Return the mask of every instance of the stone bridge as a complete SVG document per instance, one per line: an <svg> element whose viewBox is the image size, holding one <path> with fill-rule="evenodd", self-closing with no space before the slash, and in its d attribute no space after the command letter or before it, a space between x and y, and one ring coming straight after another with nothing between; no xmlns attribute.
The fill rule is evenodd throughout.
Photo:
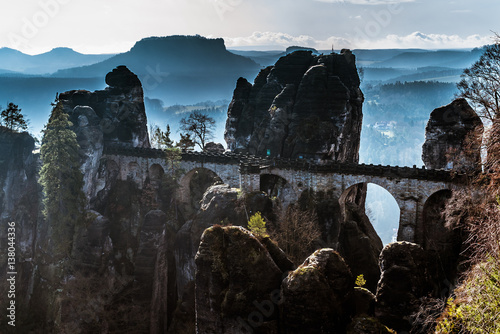
<svg viewBox="0 0 500 334"><path fill-rule="evenodd" d="M180 192L181 200L187 200L190 195L189 185L193 175L202 170L211 174L232 187L241 189L246 192L265 191L270 195L277 196L286 204L297 200L303 191L310 189L316 191L328 191L338 200L353 186L365 183L372 183L382 187L392 194L400 209L398 240L421 243L424 239L423 219L427 202L431 196L463 187L464 175L452 175L450 171L438 170L428 170L424 168L355 164L332 162L325 164L317 164L302 160L272 159L229 153L220 154L216 153L184 152L179 165L183 172L180 178ZM168 167L165 160L163 150L116 147L111 146L105 148L103 157L117 167L119 178L123 180L134 179L140 188L149 180L159 180Z"/></svg>

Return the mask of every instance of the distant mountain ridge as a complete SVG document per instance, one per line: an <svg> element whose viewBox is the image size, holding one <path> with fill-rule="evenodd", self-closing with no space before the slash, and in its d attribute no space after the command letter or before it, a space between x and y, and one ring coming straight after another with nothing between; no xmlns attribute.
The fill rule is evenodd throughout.
<svg viewBox="0 0 500 334"><path fill-rule="evenodd" d="M372 65L373 66L382 67L405 68L413 68L434 66L439 67L462 68L462 69L468 67L478 59L483 52L483 49L474 49L470 51L452 50L442 50L422 52L406 52L396 55L391 58Z"/></svg>
<svg viewBox="0 0 500 334"><path fill-rule="evenodd" d="M177 103L184 104L189 104L207 100L228 99L234 89L236 81L239 77L254 77L262 67L249 58L231 53L226 49L223 38L212 39L199 36L178 36L151 37L140 40L127 52L116 55L101 62L92 65L58 71L52 76L60 78L80 78L103 77L112 69L123 64L137 75L142 82L145 93L148 97L161 99L168 105Z"/></svg>
<svg viewBox="0 0 500 334"><path fill-rule="evenodd" d="M255 62L248 58L231 53L226 49L223 38L210 39L200 36L178 36L151 37L140 40L127 52L116 55L99 63L83 67L61 70L54 74L59 77L94 77L101 76L112 68L124 64L138 75L157 74L161 76L167 73L176 75L195 72L207 74L226 73L233 73L241 70L245 72L258 70L258 66Z"/></svg>
<svg viewBox="0 0 500 334"><path fill-rule="evenodd" d="M26 75L45 75L50 74L62 69L93 64L100 62L114 55L112 54L102 54L96 55L79 53L69 48L61 47L52 50L48 52L36 55L29 55L13 49L7 48L0 48L0 68L2 68L2 72L18 73Z"/></svg>

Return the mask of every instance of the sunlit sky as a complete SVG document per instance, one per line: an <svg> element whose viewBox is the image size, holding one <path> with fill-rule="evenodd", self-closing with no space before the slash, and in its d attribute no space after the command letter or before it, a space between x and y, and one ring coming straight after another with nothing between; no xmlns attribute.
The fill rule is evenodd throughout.
<svg viewBox="0 0 500 334"><path fill-rule="evenodd" d="M9 47L31 54L46 52L55 47L70 47L82 53L112 53L128 51L139 39L150 36L187 35L200 35L210 37L223 37L228 48L268 49L283 49L291 45L314 47L318 49L345 48L469 48L483 45L491 42L492 31L500 32L500 1L496 0L267 0L27 0L15 1L1 0L0 47Z"/></svg>

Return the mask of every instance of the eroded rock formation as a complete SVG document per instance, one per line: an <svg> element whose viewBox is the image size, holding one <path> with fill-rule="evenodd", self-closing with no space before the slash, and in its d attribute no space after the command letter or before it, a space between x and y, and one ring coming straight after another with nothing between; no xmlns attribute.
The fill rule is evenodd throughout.
<svg viewBox="0 0 500 334"><path fill-rule="evenodd" d="M228 119L226 125L225 139L230 150L258 155L269 155L274 157L328 159L347 162L357 162L361 131L363 95L359 88L360 83L356 68L354 55L348 50L344 50L339 54L314 56L310 51L297 51L279 59L276 64L261 71L253 84L242 78L238 80L228 112Z"/></svg>
<svg viewBox="0 0 500 334"><path fill-rule="evenodd" d="M419 299L430 295L434 289L434 283L432 277L433 272L430 260L427 253L419 246L415 244L406 242L399 242L387 245L383 250L380 256L380 266L382 275L378 284L376 297L377 301L375 313L377 317L386 325L398 331L410 331L412 324L412 320L411 316L418 311L419 303Z"/></svg>
<svg viewBox="0 0 500 334"><path fill-rule="evenodd" d="M37 183L38 155L33 153L35 141L27 132L21 133L15 133L0 125L0 250L0 289L2 293L0 300L0 307L5 310L10 306L7 296L7 280L6 273L13 270L7 269L9 244L8 231L9 223L14 223L15 233L14 247L16 254L15 270L17 274L16 279L16 306L19 311L27 308L31 291L30 286L33 282L33 270L35 266L33 260L37 235L39 212L39 205L41 198L41 192ZM6 323L10 318L4 317L0 321L0 332L4 328L8 328ZM18 311L17 321L21 322L30 317Z"/></svg>
<svg viewBox="0 0 500 334"><path fill-rule="evenodd" d="M99 174L108 171L105 167L100 165L104 146L108 144L116 144L146 148L150 147L142 86L137 76L124 66L119 66L105 76L108 86L105 90L92 92L80 90L70 91L59 94L59 100L63 103L64 111L68 114L80 146L80 154L84 179L84 192L91 203L94 201L99 191L106 187L106 180Z"/></svg>
<svg viewBox="0 0 500 334"><path fill-rule="evenodd" d="M92 92L80 90L66 92L59 94L59 100L63 102L64 107L74 125L78 125L75 129L82 130L86 127L100 125L105 143L118 143L135 147L150 147L147 128L147 123L142 85L137 76L124 66L119 66L105 76L108 86L105 90Z"/></svg>
<svg viewBox="0 0 500 334"><path fill-rule="evenodd" d="M316 333L343 333L354 310L351 299L354 287L354 279L348 266L339 254L332 249L322 249L317 251L308 258L296 270L289 273L282 283L282 294L283 302L281 306L281 325L285 333L297 334Z"/></svg>
<svg viewBox="0 0 500 334"><path fill-rule="evenodd" d="M196 320L198 333L225 333L229 334L254 333L277 333L278 304L280 299L280 285L283 273L260 241L248 231L240 227L215 227L208 228L203 234L196 258ZM258 316L253 315L260 311Z"/></svg>
<svg viewBox="0 0 500 334"><path fill-rule="evenodd" d="M457 99L448 105L435 109L431 114L426 129L426 140L422 148L422 158L427 169L452 169L463 172L480 171L481 153L481 142L483 130L483 125L479 117L470 106L465 99Z"/></svg>

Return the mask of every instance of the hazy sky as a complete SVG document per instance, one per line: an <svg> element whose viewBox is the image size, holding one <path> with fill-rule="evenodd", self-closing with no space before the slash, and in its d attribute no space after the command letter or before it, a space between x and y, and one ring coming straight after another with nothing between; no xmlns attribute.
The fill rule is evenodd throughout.
<svg viewBox="0 0 500 334"><path fill-rule="evenodd" d="M106 53L128 51L136 41L149 36L164 36L176 34L189 35L197 34L209 37L224 37L229 48L248 46L252 49L282 49L290 45L308 46L323 49L348 47L353 48L383 48L390 47L447 48L476 47L491 42L492 31L500 32L500 1L495 0L265 0L28 0L0 0L0 33L0 47L10 47L32 54L41 53L60 46L70 47L83 53Z"/></svg>

